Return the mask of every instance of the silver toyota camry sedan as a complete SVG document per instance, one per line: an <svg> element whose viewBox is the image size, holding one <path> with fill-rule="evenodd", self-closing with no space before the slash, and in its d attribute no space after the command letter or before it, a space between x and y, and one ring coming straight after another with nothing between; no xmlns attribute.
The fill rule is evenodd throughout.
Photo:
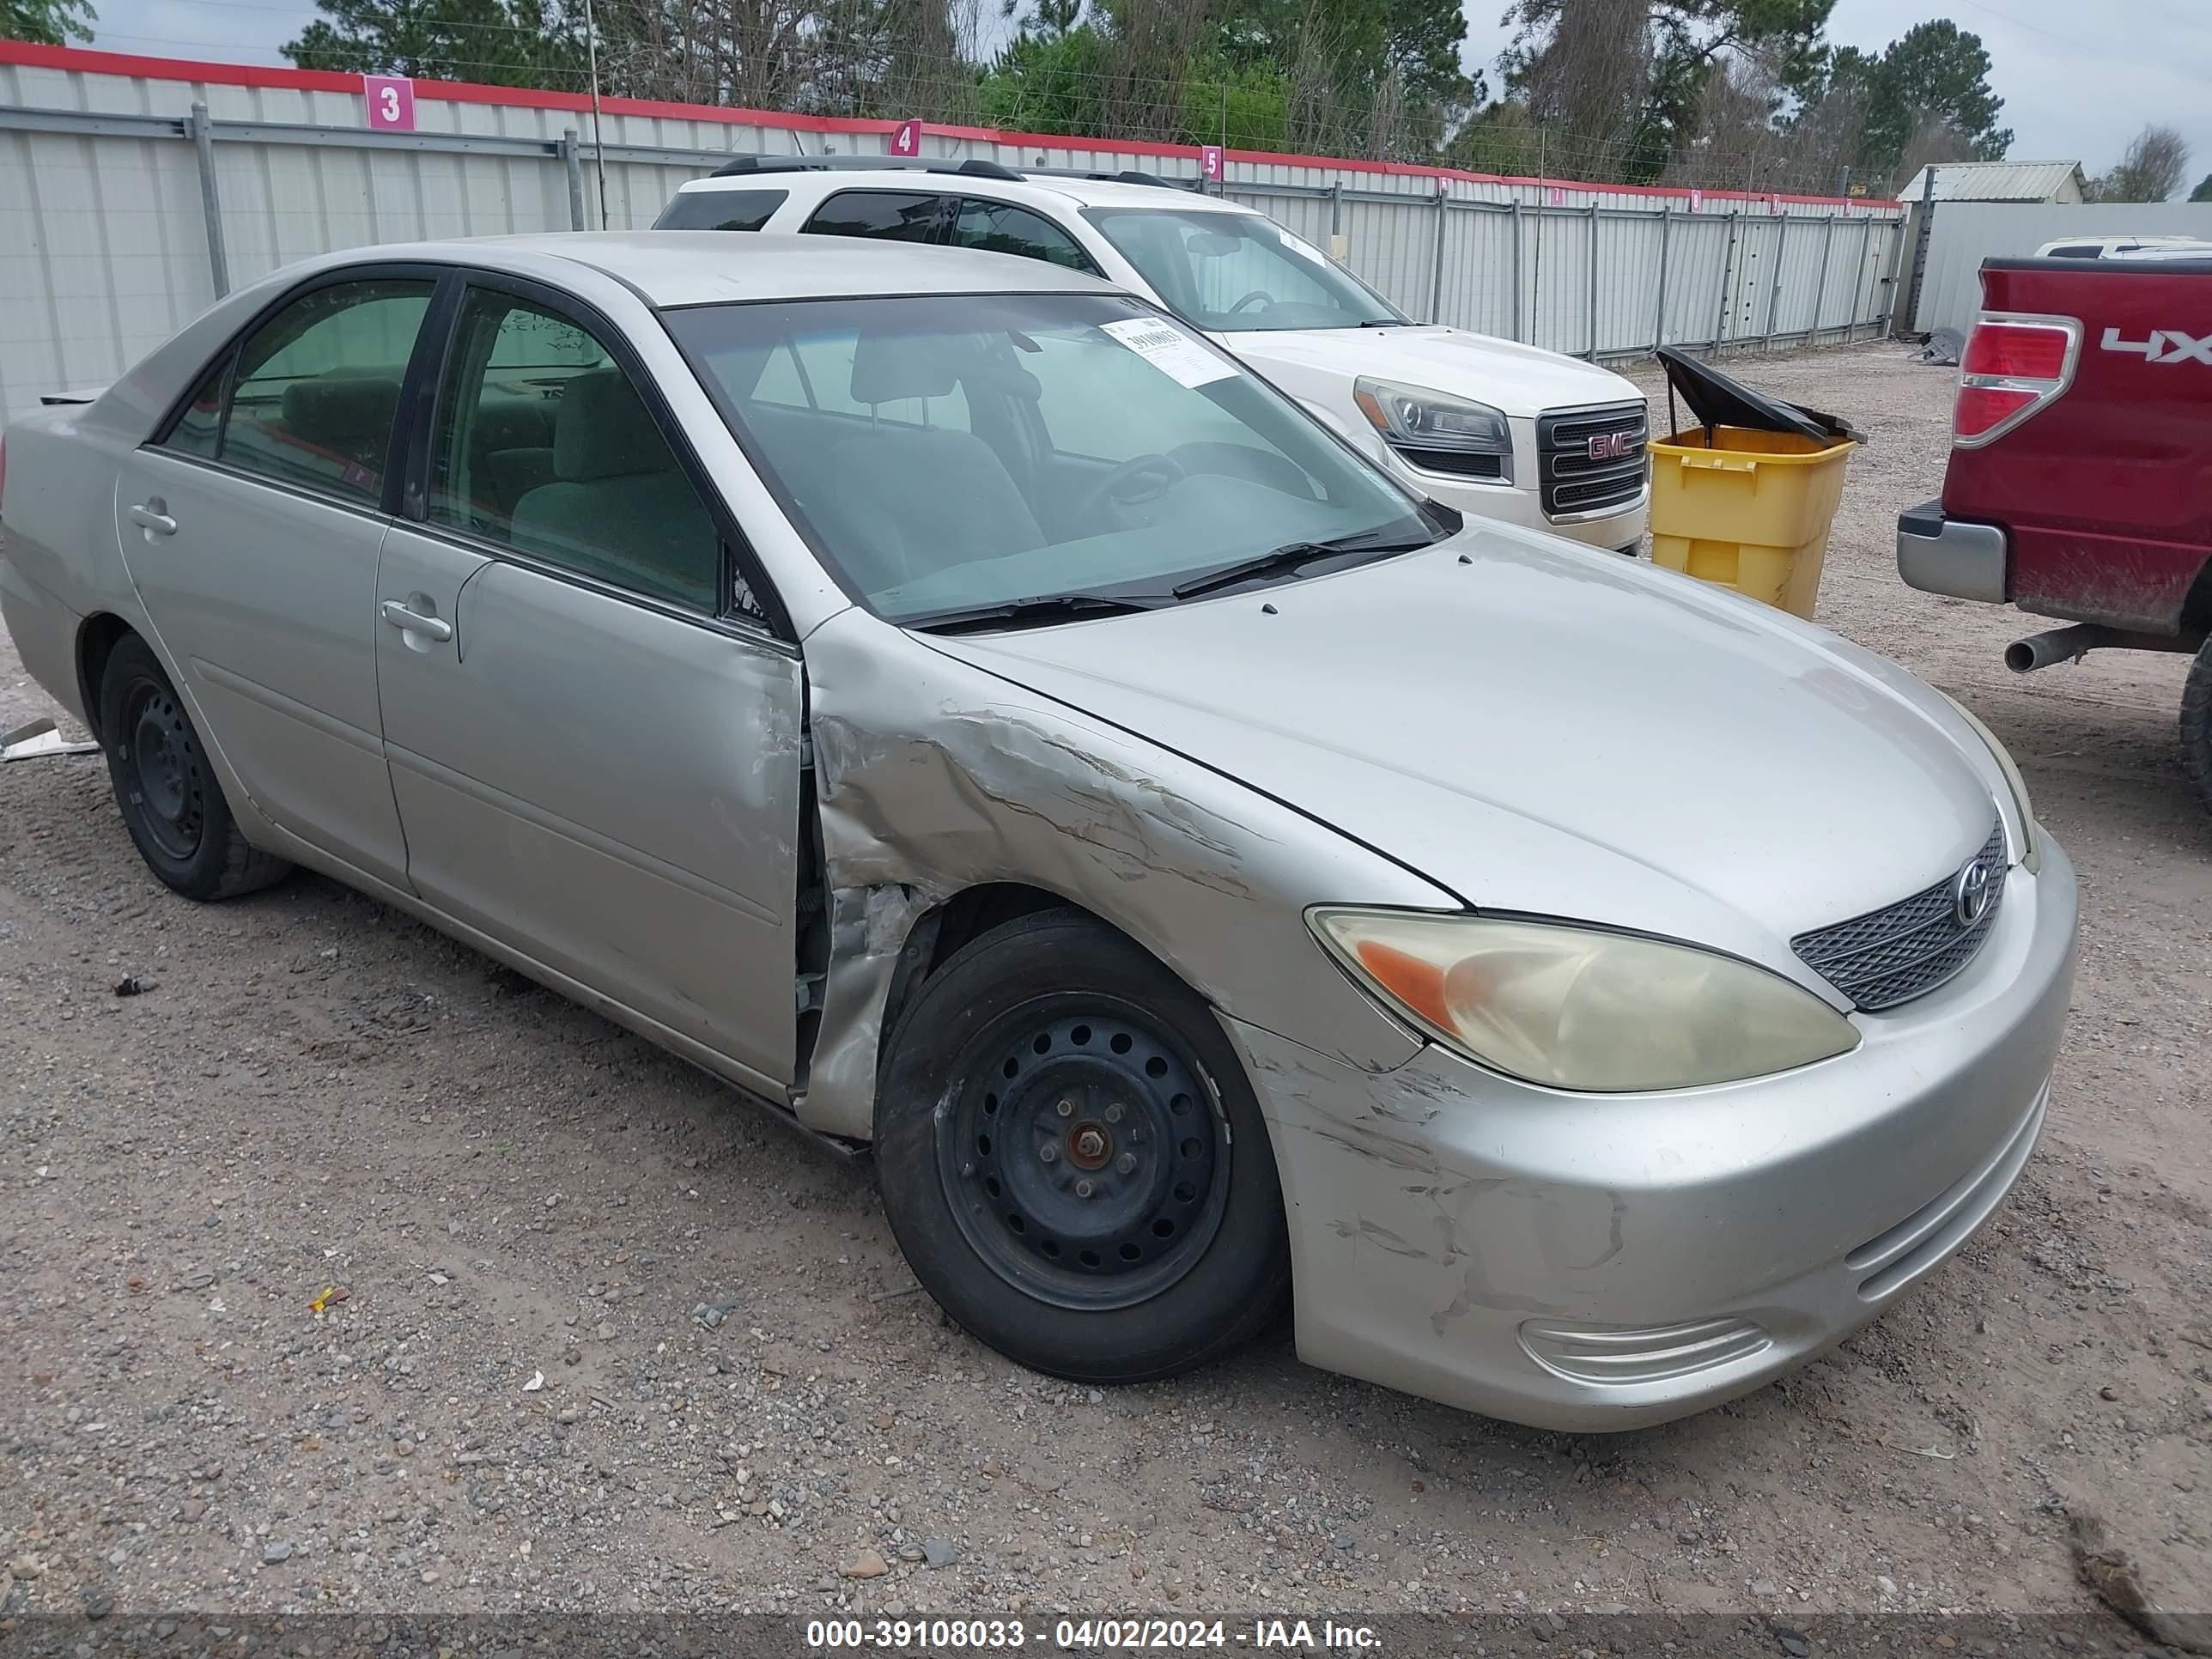
<svg viewBox="0 0 2212 1659"><path fill-rule="evenodd" d="M192 900L232 898L304 864L375 896L624 1024L844 1146L872 1143L888 1216L921 1282L972 1334L1030 1367L1098 1382L1160 1377L1223 1355L1291 1302L1305 1359L1505 1419L1579 1431L1647 1425L1741 1394L1842 1339L1956 1251L1996 1208L2037 1140L2075 961L2075 880L2002 749L1966 711L1876 656L1717 590L1533 532L1476 524L1404 492L1295 403L1145 303L1085 276L996 255L816 239L659 233L444 242L362 250L291 268L220 303L97 398L23 417L4 434L5 617L29 669L103 744L121 820L156 878Z"/></svg>

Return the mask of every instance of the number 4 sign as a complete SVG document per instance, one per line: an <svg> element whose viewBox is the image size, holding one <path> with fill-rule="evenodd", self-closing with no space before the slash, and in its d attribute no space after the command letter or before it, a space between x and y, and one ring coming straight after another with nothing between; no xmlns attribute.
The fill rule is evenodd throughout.
<svg viewBox="0 0 2212 1659"><path fill-rule="evenodd" d="M920 120L909 118L899 124L894 132L889 153L895 157L912 158L919 156L923 123Z"/></svg>
<svg viewBox="0 0 2212 1659"><path fill-rule="evenodd" d="M415 100L411 80L404 77L367 76L363 77L367 106L367 125L372 131L410 131L416 130Z"/></svg>

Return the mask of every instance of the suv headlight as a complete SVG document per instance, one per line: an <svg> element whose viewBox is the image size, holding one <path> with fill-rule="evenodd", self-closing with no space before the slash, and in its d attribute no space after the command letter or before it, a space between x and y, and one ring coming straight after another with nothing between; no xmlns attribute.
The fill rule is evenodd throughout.
<svg viewBox="0 0 2212 1659"><path fill-rule="evenodd" d="M1512 442L1509 419L1499 410L1488 405L1418 387L1361 376L1355 380L1353 399L1363 415L1396 453L1411 464L1425 470L1510 483L1512 479Z"/></svg>
<svg viewBox="0 0 2212 1659"><path fill-rule="evenodd" d="M1984 742L2007 781L2021 826L2022 846L2020 864L2031 873L2039 873L2041 861L2039 836L2027 785L2016 764L2003 744L1977 715L1958 700L1942 694Z"/></svg>
<svg viewBox="0 0 2212 1659"><path fill-rule="evenodd" d="M1753 1078L1809 1064L1852 1050L1860 1040L1856 1027L1814 994L1766 969L1692 947L1579 927L1455 915L1316 906L1308 923L1356 980L1425 1032L1479 1063L1528 1081L1568 1091L1619 1092L1668 1090Z"/></svg>

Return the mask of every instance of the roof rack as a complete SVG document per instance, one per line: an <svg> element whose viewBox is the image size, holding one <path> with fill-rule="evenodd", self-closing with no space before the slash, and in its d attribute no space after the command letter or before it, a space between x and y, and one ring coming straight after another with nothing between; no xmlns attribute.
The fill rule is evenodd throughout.
<svg viewBox="0 0 2212 1659"><path fill-rule="evenodd" d="M1030 178L1076 178L1182 190L1197 189L1202 180L1170 179L1132 169L1115 171L1064 167L1036 167L1016 169L987 159L915 158L865 155L740 154L717 167L709 176L716 178L788 172L901 170L1017 181Z"/></svg>

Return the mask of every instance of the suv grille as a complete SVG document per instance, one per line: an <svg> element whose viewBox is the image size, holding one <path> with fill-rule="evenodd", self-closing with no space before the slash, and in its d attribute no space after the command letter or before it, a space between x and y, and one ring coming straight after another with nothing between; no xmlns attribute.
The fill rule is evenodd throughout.
<svg viewBox="0 0 2212 1659"><path fill-rule="evenodd" d="M1796 937L1791 943L1796 955L1865 1012L1891 1008L1935 989L1964 969L1982 945L2002 905L2007 872L2004 835L2001 821L1970 864L1981 863L1990 871L1987 908L1972 926L1960 923L1954 895L1965 866L1937 884L1885 908Z"/></svg>
<svg viewBox="0 0 2212 1659"><path fill-rule="evenodd" d="M1595 408L1547 411L1539 416L1536 425L1541 506L1547 515L1555 518L1628 504L1637 500L1644 489L1647 477L1648 410L1643 404L1622 404ZM1626 453L1592 455L1590 441L1612 437L1626 434Z"/></svg>

